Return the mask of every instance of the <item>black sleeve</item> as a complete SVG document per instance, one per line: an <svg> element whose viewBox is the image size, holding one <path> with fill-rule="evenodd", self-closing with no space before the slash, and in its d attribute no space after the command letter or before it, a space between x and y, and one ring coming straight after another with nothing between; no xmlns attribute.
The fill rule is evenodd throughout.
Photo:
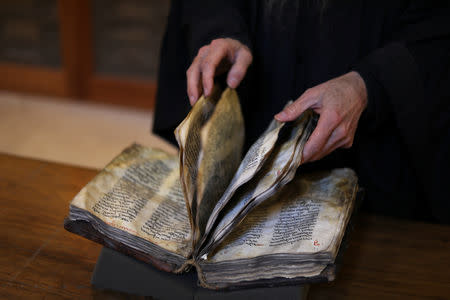
<svg viewBox="0 0 450 300"><path fill-rule="evenodd" d="M410 119L414 115L423 114L426 107L431 110L439 105L438 101L443 101L442 97L437 97L440 92L436 88L443 89L437 86L443 73L448 70L450 59L450 22L449 3L445 1L440 3L436 1L412 1L396 19L389 33L389 37L384 45L361 60L355 69L364 79L368 92L368 105L366 113L374 128L383 124L389 114L393 114L398 122L403 123L403 118ZM433 100L425 96L431 93L436 95Z"/></svg>
<svg viewBox="0 0 450 300"><path fill-rule="evenodd" d="M160 61L158 77L158 87L156 97L155 115L152 130L157 134L176 145L173 131L189 112L190 108L186 93L186 72L193 58L197 53L198 49L204 45L209 44L211 40L220 37L229 37L237 39L249 46L246 21L247 1L220 1L212 0L208 1L192 0L172 0L170 11L160 53Z"/></svg>
<svg viewBox="0 0 450 300"><path fill-rule="evenodd" d="M248 32L248 16L249 12L247 1L243 0L192 0L183 2L183 26L191 60L196 56L199 48L210 43L213 39L226 37L238 40L249 47L251 47Z"/></svg>
<svg viewBox="0 0 450 300"><path fill-rule="evenodd" d="M449 130L450 118L450 24L449 1L411 1L394 20L393 25L387 29L389 38L382 46L363 58L355 68L365 81L368 93L368 106L361 119L365 122L367 133L375 132L382 127L397 131L405 150L405 154L417 178L423 184L424 196L432 201L433 214L441 220L450 220L450 201L443 199L448 199L448 189L442 181L447 172L443 166L450 162L449 155L442 155L450 150Z"/></svg>
<svg viewBox="0 0 450 300"><path fill-rule="evenodd" d="M187 96L186 89L187 84L186 79L186 71L190 64L186 42L182 30L183 0L172 0L169 13L167 20L167 24L161 45L158 74L155 111L153 121L152 131L156 134L175 145L177 145L173 131L187 115L191 107Z"/></svg>

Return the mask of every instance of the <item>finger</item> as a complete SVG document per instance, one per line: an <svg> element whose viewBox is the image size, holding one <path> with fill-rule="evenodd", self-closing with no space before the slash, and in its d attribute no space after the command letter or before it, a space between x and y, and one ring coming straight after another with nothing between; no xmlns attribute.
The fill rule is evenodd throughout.
<svg viewBox="0 0 450 300"><path fill-rule="evenodd" d="M308 94L310 93L305 92L302 96L292 103L286 107L279 113L275 115L275 119L276 119L281 122L286 122L294 120L298 117L305 111L309 108L314 105L315 97L314 97Z"/></svg>
<svg viewBox="0 0 450 300"><path fill-rule="evenodd" d="M203 60L201 64L201 70L203 87L205 95L209 96L212 90L214 83L214 77L216 69L222 59L226 56L227 52L227 48L224 44L220 43L221 44L212 44L209 52L207 56Z"/></svg>
<svg viewBox="0 0 450 300"><path fill-rule="evenodd" d="M351 148L346 146L347 142L345 140L341 140L331 145L331 143L323 148L327 150L325 150L321 153L311 158L309 161L310 162L316 161L321 159L329 155L334 151L340 148Z"/></svg>
<svg viewBox="0 0 450 300"><path fill-rule="evenodd" d="M319 151L315 154L310 157L309 160L310 162L314 161L319 160L333 152L335 150L339 148L343 145L344 145L344 139L339 133L337 129L335 129L331 134L324 147Z"/></svg>
<svg viewBox="0 0 450 300"><path fill-rule="evenodd" d="M335 127L336 129L337 123L333 119L328 117L328 115L325 111L320 117L316 127L307 142L304 148L302 161L305 162L310 161L313 156L322 151Z"/></svg>
<svg viewBox="0 0 450 300"><path fill-rule="evenodd" d="M199 97L201 92L200 71L200 65L198 56L197 56L189 68L186 73L187 79L187 90L189 98L190 104L193 106Z"/></svg>
<svg viewBox="0 0 450 300"><path fill-rule="evenodd" d="M229 72L227 78L227 85L233 88L237 88L237 87L243 79L246 73L249 66L252 62L252 56L249 50L245 48L241 48L236 54L236 59Z"/></svg>

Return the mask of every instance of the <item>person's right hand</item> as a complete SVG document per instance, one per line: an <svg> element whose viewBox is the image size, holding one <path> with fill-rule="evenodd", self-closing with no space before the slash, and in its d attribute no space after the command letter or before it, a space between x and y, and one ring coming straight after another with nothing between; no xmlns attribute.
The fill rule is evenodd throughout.
<svg viewBox="0 0 450 300"><path fill-rule="evenodd" d="M221 38L212 41L209 45L204 46L200 48L197 55L186 73L187 77L187 90L191 106L195 103L203 92L205 96L209 96L212 90L214 83L214 76L219 75L229 70L227 77L227 85L232 88L236 88L240 83L244 77L248 68L251 63L253 58L249 48L236 40L228 38Z"/></svg>

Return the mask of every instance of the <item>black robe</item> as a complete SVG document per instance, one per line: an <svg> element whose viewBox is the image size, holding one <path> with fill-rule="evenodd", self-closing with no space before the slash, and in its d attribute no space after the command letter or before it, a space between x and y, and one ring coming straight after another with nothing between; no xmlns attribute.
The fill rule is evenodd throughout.
<svg viewBox="0 0 450 300"><path fill-rule="evenodd" d="M294 101L308 88L353 70L357 71L365 81L368 92L368 105L360 120L353 147L348 150L339 150L317 163L308 164L299 169L346 166L354 168L367 192L363 207L374 213L446 223L450 223L450 185L447 180L450 163L450 17L448 2L426 1L283 1L237 0L179 1L173 0L162 47L154 131L173 142L173 130L186 115L190 108L186 92L186 71L199 48L220 37L230 37L241 41L251 49L254 59L243 82L238 89L245 118L247 146L253 142L290 98Z"/></svg>

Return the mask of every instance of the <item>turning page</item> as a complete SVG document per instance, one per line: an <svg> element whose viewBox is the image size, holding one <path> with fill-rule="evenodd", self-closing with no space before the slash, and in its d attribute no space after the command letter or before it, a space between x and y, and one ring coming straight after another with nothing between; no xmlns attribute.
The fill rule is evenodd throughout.
<svg viewBox="0 0 450 300"><path fill-rule="evenodd" d="M225 206L239 187L250 180L262 166L269 156L278 138L280 131L284 124L279 122L273 121L268 128L263 134L249 149L239 166L230 183L212 211L206 225L205 235L203 237L201 241L196 247L196 254L202 244L206 241L208 234L213 228L220 212Z"/></svg>
<svg viewBox="0 0 450 300"><path fill-rule="evenodd" d="M223 93L215 108L214 112L201 131L201 148L198 163L197 188L197 214L196 218L197 230L193 241L197 242L204 233L207 221L213 209L225 190L239 165L242 157L242 151L244 140L244 122L237 94L235 90L227 88Z"/></svg>
<svg viewBox="0 0 450 300"><path fill-rule="evenodd" d="M261 169L257 172L256 176L238 190L232 197L229 202L223 209L221 213L221 217L211 236L208 241L211 247L225 237L236 224L240 222L251 209L272 195L285 184L292 179L299 163L298 158L298 151L295 149L303 149L304 144L312 131L312 113L308 111L294 122L285 125L282 131L281 135L268 159L264 163ZM205 251L209 251L207 245Z"/></svg>
<svg viewBox="0 0 450 300"><path fill-rule="evenodd" d="M198 160L200 153L201 144L200 137L200 133L201 129L213 113L217 102L220 96L220 90L216 85L210 97L200 97L187 116L175 130L175 136L180 148L179 152L180 168L180 177L185 199L192 231L195 231L197 226L195 222L197 206L196 197L196 191L198 164Z"/></svg>

